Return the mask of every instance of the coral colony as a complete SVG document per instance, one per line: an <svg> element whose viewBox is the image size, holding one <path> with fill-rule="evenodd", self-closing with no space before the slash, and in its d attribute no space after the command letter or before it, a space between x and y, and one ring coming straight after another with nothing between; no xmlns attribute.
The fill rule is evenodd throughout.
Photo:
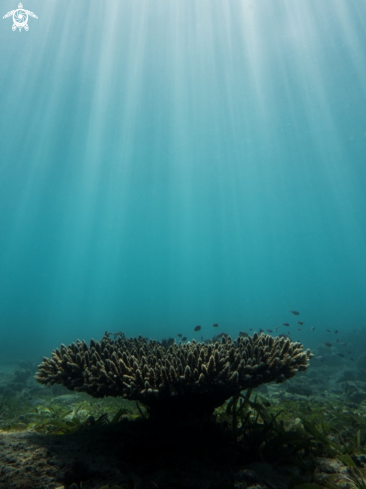
<svg viewBox="0 0 366 489"><path fill-rule="evenodd" d="M46 385L61 384L71 390L85 392L94 397L117 396L143 403L152 417L172 417L209 415L226 400L243 390L273 381L280 383L292 377L299 371L306 370L311 354L309 350L304 351L301 344L286 338L254 333L252 337L239 337L234 341L229 337L223 337L222 341L209 344L205 343L172 344L167 348L160 342L141 337L127 339L123 333L112 335L107 332L99 342L92 339L89 347L83 340L54 350L50 359L45 357L36 376L36 381Z"/></svg>

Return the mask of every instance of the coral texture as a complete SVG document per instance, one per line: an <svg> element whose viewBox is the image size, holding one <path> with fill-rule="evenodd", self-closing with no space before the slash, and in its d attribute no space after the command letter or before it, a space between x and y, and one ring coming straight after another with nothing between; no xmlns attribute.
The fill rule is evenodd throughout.
<svg viewBox="0 0 366 489"><path fill-rule="evenodd" d="M209 414L229 398L243 390L273 381L280 383L293 376L300 370L306 370L311 354L309 350L304 351L301 344L293 342L289 339L254 333L252 337L239 337L234 341L229 337L223 337L222 342L173 344L166 349L160 342L140 337L127 339L122 332L114 335L107 333L99 342L92 339L89 347L83 340L53 351L51 359L44 358L35 379L45 385L61 384L71 390L87 393L94 397L117 396L142 402L153 416L182 415L192 412L199 414Z"/></svg>

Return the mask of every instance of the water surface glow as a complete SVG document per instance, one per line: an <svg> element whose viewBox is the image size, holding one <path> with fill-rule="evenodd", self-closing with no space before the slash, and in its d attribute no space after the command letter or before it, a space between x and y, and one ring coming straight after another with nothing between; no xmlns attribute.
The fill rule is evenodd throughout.
<svg viewBox="0 0 366 489"><path fill-rule="evenodd" d="M29 32L12 32L9 18L1 23L0 122L1 153L0 164L0 349L2 357L47 352L51 348L78 338L101 337L106 330L159 338L181 333L194 338L193 326L201 324L203 337L211 336L213 322L232 335L247 328L271 328L287 320L289 309L300 310L307 325L344 329L365 325L366 261L365 190L366 109L366 2L357 0L259 1L124 0L63 2L56 0L45 3L36 0L28 7L40 17L29 21ZM309 329L296 333L299 340L311 344ZM7 1L3 11L11 10L13 2Z"/></svg>

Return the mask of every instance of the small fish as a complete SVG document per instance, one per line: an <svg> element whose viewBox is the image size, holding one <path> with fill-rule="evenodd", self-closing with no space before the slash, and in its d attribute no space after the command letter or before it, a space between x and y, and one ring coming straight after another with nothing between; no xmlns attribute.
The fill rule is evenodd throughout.
<svg viewBox="0 0 366 489"><path fill-rule="evenodd" d="M283 323L281 324L287 327L291 326L290 325L289 323Z"/></svg>
<svg viewBox="0 0 366 489"><path fill-rule="evenodd" d="M349 358L353 363L354 361L354 359L350 357Z"/></svg>
<svg viewBox="0 0 366 489"><path fill-rule="evenodd" d="M276 333L278 331L278 327L276 327L275 329Z"/></svg>
<svg viewBox="0 0 366 489"><path fill-rule="evenodd" d="M240 333L239 331L239 337L249 337L249 334L245 332L241 331Z"/></svg>
<svg viewBox="0 0 366 489"><path fill-rule="evenodd" d="M326 329L326 331L330 333L331 331L332 330Z"/></svg>
<svg viewBox="0 0 366 489"><path fill-rule="evenodd" d="M200 327L199 325L195 327L194 330L196 332L201 330L201 325Z"/></svg>
<svg viewBox="0 0 366 489"><path fill-rule="evenodd" d="M322 362L326 359L325 358L324 356L318 356L314 358L317 359L315 360Z"/></svg>
<svg viewBox="0 0 366 489"><path fill-rule="evenodd" d="M298 331L301 331L301 328L297 328Z"/></svg>
<svg viewBox="0 0 366 489"><path fill-rule="evenodd" d="M216 323L211 326L213 327L217 327L220 325Z"/></svg>
<svg viewBox="0 0 366 489"><path fill-rule="evenodd" d="M322 344L329 348L333 347L332 346L332 344L328 342L325 342Z"/></svg>
<svg viewBox="0 0 366 489"><path fill-rule="evenodd" d="M187 340L187 337L183 337L182 340L183 342Z"/></svg>
<svg viewBox="0 0 366 489"><path fill-rule="evenodd" d="M182 334L177 334L178 337L182 338Z"/></svg>
<svg viewBox="0 0 366 489"><path fill-rule="evenodd" d="M304 324L304 322L298 321L297 320L297 324L302 325Z"/></svg>
<svg viewBox="0 0 366 489"><path fill-rule="evenodd" d="M267 332L271 333L274 331L271 329L267 329Z"/></svg>
<svg viewBox="0 0 366 489"><path fill-rule="evenodd" d="M249 327L249 331L252 331L254 329L250 328Z"/></svg>
<svg viewBox="0 0 366 489"><path fill-rule="evenodd" d="M337 353L337 354L339 357L343 358L346 356L341 353Z"/></svg>
<svg viewBox="0 0 366 489"><path fill-rule="evenodd" d="M289 330L288 335L291 335L291 332Z"/></svg>
<svg viewBox="0 0 366 489"><path fill-rule="evenodd" d="M335 330L335 334L338 334L338 330Z"/></svg>
<svg viewBox="0 0 366 489"><path fill-rule="evenodd" d="M315 329L315 327L311 327L311 330L314 331Z"/></svg>
<svg viewBox="0 0 366 489"><path fill-rule="evenodd" d="M300 313L296 311L292 310L290 311L288 311L295 315L299 315Z"/></svg>

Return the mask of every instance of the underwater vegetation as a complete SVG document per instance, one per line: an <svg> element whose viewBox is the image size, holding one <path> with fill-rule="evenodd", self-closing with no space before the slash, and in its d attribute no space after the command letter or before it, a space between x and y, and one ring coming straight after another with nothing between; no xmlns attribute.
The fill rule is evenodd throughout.
<svg viewBox="0 0 366 489"><path fill-rule="evenodd" d="M35 377L38 382L46 385L61 384L71 390L85 392L94 397L117 396L142 402L151 416L160 417L204 416L212 414L214 409L243 390L273 381L280 383L294 376L297 372L306 370L311 354L309 350L304 351L301 344L293 342L289 339L254 333L252 337L239 337L234 341L229 337L222 337L222 341L211 344L193 342L186 344L173 344L166 348L159 342L141 337L126 339L123 333L113 336L107 333L100 342L91 340L89 347L83 340L53 351L51 359L44 358Z"/></svg>
<svg viewBox="0 0 366 489"><path fill-rule="evenodd" d="M121 470L130 477L128 482L118 485L121 489L133 489L139 486L130 481L138 473L142 479L153 470L172 473L197 461L208 469L219 464L229 468L226 481L208 486L217 489L235 489L239 487L247 487L288 489L314 489L325 488L364 489L366 482L365 466L366 462L366 401L356 408L346 408L342 401L327 402L314 400L286 401L275 403L249 389L229 400L215 410L213 418L189 421L185 418L163 420L149 417L142 407L140 412L134 402L119 400L124 406L119 408L114 398L102 400L88 399L77 402L78 395L71 406L61 406L60 400L51 398L41 407L33 408L34 419L30 413L21 414L21 408L13 397L2 402L0 417L4 417L4 406L8 406L8 424L1 420L1 429L6 430L17 430L16 421L25 425L25 429L63 438L67 447L69 442L67 437L81 434L81 446L88 441L87 435L99 445L101 433L111 446L118 445L118 458ZM86 482L97 476L86 462L75 460L63 468L62 479L65 488L86 487ZM237 486L233 472L239 468L252 484ZM190 487L182 482L159 487L185 488ZM255 473L246 471L245 467L257 467ZM117 489L117 485L100 485L99 489L103 486Z"/></svg>
<svg viewBox="0 0 366 489"><path fill-rule="evenodd" d="M122 400L107 399L102 402L94 400L84 399L82 395L74 399L67 399L68 396L47 396L43 399L39 398L39 404L32 405L13 397L3 398L0 402L0 431L22 431L31 430L39 433L60 434L72 433L83 427L90 426L99 426L118 423L123 417L133 420L141 416L142 411L134 403Z"/></svg>
<svg viewBox="0 0 366 489"><path fill-rule="evenodd" d="M305 372L311 353L287 338L273 338L263 334L234 340L224 335L222 342L165 346L142 338L127 340L121 333L112 342L107 334L99 343L92 340L89 348L83 341L54 351L51 360L44 359L36 378L43 376L42 384L51 385L47 389L30 379L26 367L12 376L15 384L22 377L30 390L38 388L27 400L21 392L0 398L0 430L8 433L19 431L34 433L51 441L50 450L62 438L65 452L55 477L67 489L93 488L126 489L162 487L180 489L191 487L217 489L320 489L366 489L366 398L356 403L349 391L349 382L342 382L344 390L327 391L327 395L312 396L303 386L325 375L316 360L310 372ZM103 466L109 456L111 465L118 468L118 476L108 477L108 469ZM125 365L129 373L117 375L116 359ZM292 378L299 369L302 373L282 386L283 377ZM75 442L77 457L67 455ZM205 383L198 381L205 367L207 374ZM103 457L103 461L97 468L94 457ZM270 379L282 385L266 387ZM202 473L209 481L201 484ZM147 389L159 391L152 396ZM218 407L216 402L228 395ZM187 365L191 375L185 376ZM241 370L240 365L251 368L246 370ZM66 388L79 392L67 393ZM87 378L86 385L79 383ZM159 408L164 415L156 414ZM147 377L150 387L144 383Z"/></svg>
<svg viewBox="0 0 366 489"><path fill-rule="evenodd" d="M288 487L299 489L339 488L360 489L366 488L366 424L365 420L366 404L361 405L359 410L346 409L343 402L319 402L313 399L308 401L283 401L276 405L272 405L263 398L250 399L252 393L249 389L245 395L241 394L232 398L228 403L217 410L217 419L222 421L228 416L234 439L238 442L239 448L246 460L257 460L279 464L292 464L303 469L302 479L298 476L290 478ZM318 461L325 458L329 459L328 472L332 472L330 458L344 466L340 473L329 475L319 473ZM311 475L309 481L305 482L306 474Z"/></svg>
<svg viewBox="0 0 366 489"><path fill-rule="evenodd" d="M165 419L150 417L145 409L134 402L115 398L95 399L84 394L48 395L50 388L44 391L44 403L32 407L13 397L2 399L0 406L0 430L5 431L32 431L57 439L65 439L65 447L69 445L71 436L80 436L80 447L88 443L88 435L99 447L101 438L117 452L120 468L130 479L124 484L109 484L109 488L133 489L138 486L131 480L137 475L159 482L158 476L150 477L150 470L159 473L173 473L198 462L208 471L221 464L227 472L226 480L208 486L217 489L235 489L239 487L290 489L310 489L329 488L360 489L365 488L366 442L366 400L358 405L345 404L344 400L335 398L330 402L316 398L275 401L269 397L260 395L253 388L237 394L215 410L212 417L189 419L185 416ZM62 481L65 488L88 487L87 482L98 476L86 462L76 460L67 464L62 470ZM157 487L187 488L192 486L178 482ZM235 481L240 471L241 477L248 477L247 485L238 485ZM106 482L95 488L107 487Z"/></svg>

